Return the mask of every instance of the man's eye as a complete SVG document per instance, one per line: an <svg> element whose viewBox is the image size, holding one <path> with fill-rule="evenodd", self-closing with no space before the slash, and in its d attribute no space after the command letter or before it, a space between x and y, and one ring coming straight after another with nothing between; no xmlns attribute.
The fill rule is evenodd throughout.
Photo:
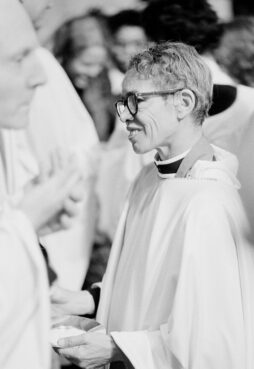
<svg viewBox="0 0 254 369"><path fill-rule="evenodd" d="M19 64L20 63L22 63L25 58L28 57L29 53L30 55L30 50L28 49L21 52L21 53L16 55L15 62Z"/></svg>

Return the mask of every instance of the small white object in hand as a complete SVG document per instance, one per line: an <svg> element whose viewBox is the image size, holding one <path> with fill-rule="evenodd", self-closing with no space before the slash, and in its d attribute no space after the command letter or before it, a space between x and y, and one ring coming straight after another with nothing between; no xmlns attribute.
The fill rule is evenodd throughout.
<svg viewBox="0 0 254 369"><path fill-rule="evenodd" d="M56 327L55 327L50 330L50 342L53 347L60 347L57 342L58 342L59 339L68 337L81 335L85 333L87 331L83 330L82 330L72 326L62 326L64 325Z"/></svg>

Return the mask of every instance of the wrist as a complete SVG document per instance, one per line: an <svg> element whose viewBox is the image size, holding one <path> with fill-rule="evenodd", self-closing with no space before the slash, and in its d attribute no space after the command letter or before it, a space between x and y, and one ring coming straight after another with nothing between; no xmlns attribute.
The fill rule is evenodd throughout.
<svg viewBox="0 0 254 369"><path fill-rule="evenodd" d="M89 291L85 290L86 291L83 291L84 296L84 301L82 301L82 305L86 307L85 315L86 314L88 314L89 315L94 313L95 309L95 304L94 299L92 295Z"/></svg>
<svg viewBox="0 0 254 369"><path fill-rule="evenodd" d="M92 297L93 301L93 311L90 313L86 313L86 317L90 318L94 318L97 312L98 307L99 303L100 295L100 287L96 286L92 286L87 290L88 294Z"/></svg>

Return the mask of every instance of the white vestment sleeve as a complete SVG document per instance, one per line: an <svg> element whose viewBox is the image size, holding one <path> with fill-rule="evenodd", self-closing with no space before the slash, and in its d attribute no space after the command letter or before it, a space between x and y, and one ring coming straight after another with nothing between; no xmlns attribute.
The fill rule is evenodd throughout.
<svg viewBox="0 0 254 369"><path fill-rule="evenodd" d="M22 212L7 207L1 210L0 217L0 348L0 367L8 369L22 367L38 369L46 369L50 367L49 335L50 318L48 282L45 264L38 243L36 235L28 218Z"/></svg>
<svg viewBox="0 0 254 369"><path fill-rule="evenodd" d="M244 240L239 239L240 235L236 230L234 222L234 214L229 214L226 208L215 199L211 199L207 196L199 196L198 201L193 201L186 212L184 240L180 270L177 276L176 287L172 309L169 313L168 321L162 324L158 330L154 330L131 332L111 332L113 339L125 354L136 369L227 369L252 368L247 364L250 353L248 351L248 328L249 320L243 297L246 293L245 286L241 280L241 267L238 256L239 248L244 248ZM154 300L155 308L159 313L160 308Z"/></svg>

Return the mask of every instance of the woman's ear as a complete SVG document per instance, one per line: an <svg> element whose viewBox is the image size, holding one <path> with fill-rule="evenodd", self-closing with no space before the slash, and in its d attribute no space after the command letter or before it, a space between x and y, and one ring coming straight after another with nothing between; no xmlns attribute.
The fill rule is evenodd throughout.
<svg viewBox="0 0 254 369"><path fill-rule="evenodd" d="M177 116L179 120L185 119L184 118L188 115L190 115L194 108L195 107L196 99L195 95L191 90L187 89L183 89L174 95L174 104L177 110Z"/></svg>

